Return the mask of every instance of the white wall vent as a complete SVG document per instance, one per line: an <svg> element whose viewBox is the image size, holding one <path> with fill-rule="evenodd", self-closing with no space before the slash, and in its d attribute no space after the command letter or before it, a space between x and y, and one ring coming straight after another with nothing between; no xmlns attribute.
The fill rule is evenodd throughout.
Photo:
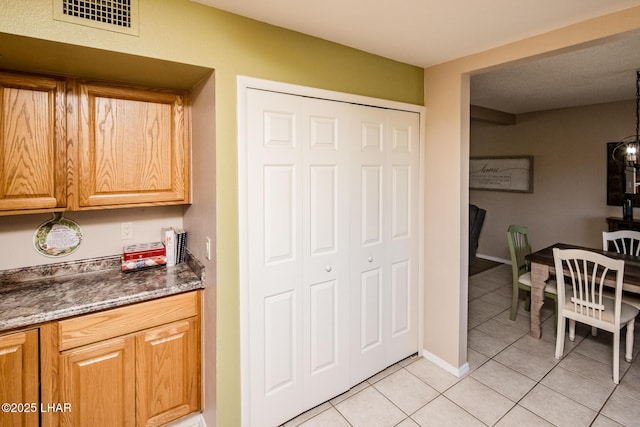
<svg viewBox="0 0 640 427"><path fill-rule="evenodd" d="M138 0L53 0L54 14L54 20L67 22L113 31L125 33L134 35L138 35Z"/></svg>

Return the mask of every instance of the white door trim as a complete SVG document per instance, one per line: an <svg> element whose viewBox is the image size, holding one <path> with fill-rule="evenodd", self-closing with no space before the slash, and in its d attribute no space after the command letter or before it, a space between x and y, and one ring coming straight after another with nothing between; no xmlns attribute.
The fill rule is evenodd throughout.
<svg viewBox="0 0 640 427"><path fill-rule="evenodd" d="M237 76L237 135L238 171L239 281L240 313L241 424L244 427L250 427L250 381L249 368L250 364L249 353L249 335L248 331L249 319L248 247L249 243L247 230L248 220L248 198L247 134L247 89L257 89L342 102L418 113L420 117L419 148L420 156L419 208L419 261L424 260L424 161L425 107L417 105L357 95L242 76ZM423 262L419 262L418 281L418 350L423 349L424 295L424 279Z"/></svg>

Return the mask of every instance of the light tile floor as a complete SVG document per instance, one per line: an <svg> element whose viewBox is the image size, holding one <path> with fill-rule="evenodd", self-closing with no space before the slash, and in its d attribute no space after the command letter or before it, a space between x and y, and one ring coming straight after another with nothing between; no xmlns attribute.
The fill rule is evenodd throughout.
<svg viewBox="0 0 640 427"><path fill-rule="evenodd" d="M612 334L601 331L593 338L588 327L577 328L575 342L570 342L566 336L564 358L555 360L553 302L548 300L543 307L542 340L530 337L529 314L524 310L522 301L516 321L509 320L512 290L510 265L503 265L473 276L469 279L468 354L470 372L462 378L457 378L424 358L413 356L390 367L339 396L285 423L284 427L340 427L493 426L598 426L640 426L640 359L637 355L640 348L640 333L636 334L633 363L624 361L624 337L621 343L620 382L617 386L612 382Z"/></svg>

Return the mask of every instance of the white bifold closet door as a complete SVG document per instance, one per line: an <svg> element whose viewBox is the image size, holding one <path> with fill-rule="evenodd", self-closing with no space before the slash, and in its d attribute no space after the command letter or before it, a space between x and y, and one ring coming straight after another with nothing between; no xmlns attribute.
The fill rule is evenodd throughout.
<svg viewBox="0 0 640 427"><path fill-rule="evenodd" d="M351 213L350 264L351 360L350 377L353 386L382 369L417 351L417 291L419 239L417 235L419 159L419 114L379 108L353 106L352 117L357 120L358 134L351 151Z"/></svg>
<svg viewBox="0 0 640 427"><path fill-rule="evenodd" d="M277 426L290 418L339 394L393 363L417 351L417 264L418 246L417 225L418 199L417 195L419 122L418 114L253 89L247 89L247 207L249 338L250 426Z"/></svg>

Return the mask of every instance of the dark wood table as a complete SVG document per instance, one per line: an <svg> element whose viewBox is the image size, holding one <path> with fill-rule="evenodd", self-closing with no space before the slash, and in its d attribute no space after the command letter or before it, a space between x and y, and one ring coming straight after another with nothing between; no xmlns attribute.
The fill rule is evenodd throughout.
<svg viewBox="0 0 640 427"><path fill-rule="evenodd" d="M525 257L530 263L531 269L531 335L536 338L540 338L541 334L540 323L540 310L544 301L544 286L554 268L553 248L566 249L582 249L587 250L605 255L612 258L625 260L625 267L623 283L623 290L635 293L640 294L640 257L621 254L609 251L561 243L555 244L530 254Z"/></svg>

